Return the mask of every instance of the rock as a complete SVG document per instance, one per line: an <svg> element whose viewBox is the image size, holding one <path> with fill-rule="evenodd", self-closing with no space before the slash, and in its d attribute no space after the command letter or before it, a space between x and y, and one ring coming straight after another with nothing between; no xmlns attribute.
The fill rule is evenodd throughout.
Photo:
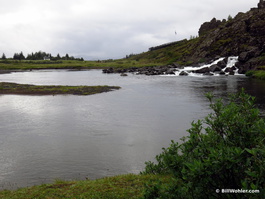
<svg viewBox="0 0 265 199"><path fill-rule="evenodd" d="M170 75L175 75L175 71L177 71L173 68L168 69L165 73L165 74Z"/></svg>
<svg viewBox="0 0 265 199"><path fill-rule="evenodd" d="M184 69L184 66L182 66L176 63L173 63L173 67L176 68L180 69Z"/></svg>
<svg viewBox="0 0 265 199"><path fill-rule="evenodd" d="M223 60L218 62L217 65L219 67L222 69L226 67L227 63L228 62L224 60L226 59Z"/></svg>
<svg viewBox="0 0 265 199"><path fill-rule="evenodd" d="M210 71L213 72L218 72L222 70L222 68L220 68L217 64L213 64L215 65L210 66Z"/></svg>
<svg viewBox="0 0 265 199"><path fill-rule="evenodd" d="M260 2L258 4L258 8L261 9L265 9L265 1L264 0L260 0Z"/></svg>
<svg viewBox="0 0 265 199"><path fill-rule="evenodd" d="M234 71L230 71L229 74L230 75L235 75L235 72Z"/></svg>
<svg viewBox="0 0 265 199"><path fill-rule="evenodd" d="M139 69L136 67L131 67L133 68L129 68L128 71L129 73L133 73L137 71Z"/></svg>
<svg viewBox="0 0 265 199"><path fill-rule="evenodd" d="M210 72L210 68L209 67L205 67L194 71L196 73L205 73Z"/></svg>
<svg viewBox="0 0 265 199"><path fill-rule="evenodd" d="M240 74L244 74L248 71L252 69L251 65L249 63L245 63L245 64L238 63L237 65L236 63L236 67L239 69L238 72Z"/></svg>
<svg viewBox="0 0 265 199"><path fill-rule="evenodd" d="M206 76L213 76L214 74L210 72L207 72L202 75Z"/></svg>
<svg viewBox="0 0 265 199"><path fill-rule="evenodd" d="M220 20L216 20L216 18L213 18L210 22L206 22L202 24L199 30L199 36L201 36L213 29L217 28L220 24L221 25L222 22Z"/></svg>
<svg viewBox="0 0 265 199"><path fill-rule="evenodd" d="M184 71L183 71L178 75L181 76L188 76L188 73Z"/></svg>
<svg viewBox="0 0 265 199"><path fill-rule="evenodd" d="M227 74L223 71L222 71L218 74L220 75L224 75Z"/></svg>
<svg viewBox="0 0 265 199"><path fill-rule="evenodd" d="M124 73L128 71L125 69L116 69L116 71L114 72L119 73Z"/></svg>
<svg viewBox="0 0 265 199"><path fill-rule="evenodd" d="M253 55L251 52L244 52L240 53L240 54L238 58L238 61L243 62L247 62L251 57L252 59Z"/></svg>
<svg viewBox="0 0 265 199"><path fill-rule="evenodd" d="M233 68L226 68L224 72L227 72L225 73L229 72L228 73L233 72Z"/></svg>
<svg viewBox="0 0 265 199"><path fill-rule="evenodd" d="M109 68L107 69L103 69L102 72L105 73L114 73L114 72L113 68Z"/></svg>
<svg viewBox="0 0 265 199"><path fill-rule="evenodd" d="M129 76L125 73L121 73L120 76Z"/></svg>

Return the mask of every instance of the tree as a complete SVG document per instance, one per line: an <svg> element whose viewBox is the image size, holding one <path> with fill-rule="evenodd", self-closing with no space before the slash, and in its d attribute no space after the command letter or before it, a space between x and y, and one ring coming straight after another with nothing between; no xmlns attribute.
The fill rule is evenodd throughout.
<svg viewBox="0 0 265 199"><path fill-rule="evenodd" d="M61 59L61 57L59 53L58 53L56 58L59 59Z"/></svg>
<svg viewBox="0 0 265 199"><path fill-rule="evenodd" d="M23 52L20 52L19 56L19 60L24 60L25 59L25 55L24 57Z"/></svg>
<svg viewBox="0 0 265 199"><path fill-rule="evenodd" d="M19 52L21 53L15 53L13 57L13 59L18 60L24 60L25 59L25 55L24 57L23 52Z"/></svg>
<svg viewBox="0 0 265 199"><path fill-rule="evenodd" d="M207 96L210 102L210 107L213 112L203 119L192 123L192 127L188 130L189 136L182 139L182 144L172 141L171 146L164 150L161 154L156 157L157 163L147 162L146 165L145 173L161 174L166 173L172 175L173 180L168 185L163 185L159 182L154 185L149 185L145 194L145 198L154 198L154 196L161 198L259 198L265 198L265 138L265 121L260 116L259 111L254 104L254 97L248 95L243 91L235 95L230 96L229 101L225 102L220 99L213 101L213 95L209 94ZM235 194L227 195L221 194L221 189L232 189L259 190L260 194Z"/></svg>
<svg viewBox="0 0 265 199"><path fill-rule="evenodd" d="M15 60L19 60L19 54L17 53L16 52L13 56L14 61Z"/></svg>
<svg viewBox="0 0 265 199"><path fill-rule="evenodd" d="M230 14L227 19L227 21L231 21L233 18Z"/></svg>
<svg viewBox="0 0 265 199"><path fill-rule="evenodd" d="M1 59L5 60L6 58L6 56L3 52Z"/></svg>

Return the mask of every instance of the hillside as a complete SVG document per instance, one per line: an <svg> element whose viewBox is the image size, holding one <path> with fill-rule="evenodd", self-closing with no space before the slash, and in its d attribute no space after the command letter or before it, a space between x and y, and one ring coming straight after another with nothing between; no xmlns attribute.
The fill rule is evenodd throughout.
<svg viewBox="0 0 265 199"><path fill-rule="evenodd" d="M200 63L206 63L209 61L218 57L239 56L239 61L237 64L240 73L244 73L249 70L257 69L257 67L265 65L265 1L261 0L260 1L257 8L253 8L249 11L245 13L238 13L233 19L232 17L226 20L218 20L214 18L209 22L206 22L202 24L199 30L199 35L197 38L193 38L189 40L184 40L150 48L148 52L129 57L130 60L136 60L140 62L146 62L170 64L175 63L182 65L196 65Z"/></svg>

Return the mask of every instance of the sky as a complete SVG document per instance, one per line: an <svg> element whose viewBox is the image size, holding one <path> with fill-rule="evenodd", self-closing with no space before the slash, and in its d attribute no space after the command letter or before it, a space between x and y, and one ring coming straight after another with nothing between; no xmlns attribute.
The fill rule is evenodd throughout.
<svg viewBox="0 0 265 199"><path fill-rule="evenodd" d="M150 47L184 39L188 39L192 36L197 36L201 24L212 19L214 17L221 20L226 19L230 14L233 18L238 12L245 12L249 10L253 7L257 7L258 0L184 0L86 0L0 0L0 57L4 52L7 57L11 57L16 53L22 52L25 56L32 52L42 51L56 56L58 53L62 56L67 53L71 56L82 57L87 60L119 59L131 54L136 54L148 51Z"/></svg>

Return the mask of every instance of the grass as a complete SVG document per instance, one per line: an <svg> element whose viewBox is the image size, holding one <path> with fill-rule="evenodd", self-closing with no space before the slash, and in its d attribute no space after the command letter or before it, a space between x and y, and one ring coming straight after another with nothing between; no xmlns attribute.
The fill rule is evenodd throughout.
<svg viewBox="0 0 265 199"><path fill-rule="evenodd" d="M25 188L21 188L17 190L13 191L8 190L0 191L0 198L3 199L86 199L90 198L97 199L112 199L143 198L146 184L150 185L159 179L163 182L170 182L170 176L160 175L141 175L129 174L117 176L104 178L96 180L74 181L64 181L58 180L53 184L47 184Z"/></svg>
<svg viewBox="0 0 265 199"><path fill-rule="evenodd" d="M0 82L0 94L8 94L29 95L57 95L62 94L67 95L65 94L80 95L90 95L104 92L108 92L113 90L120 89L120 87L114 86L53 86L55 85L49 86L39 86L27 84L21 84L4 82Z"/></svg>
<svg viewBox="0 0 265 199"><path fill-rule="evenodd" d="M259 70L254 70L256 71L252 70L247 72L246 75L247 76L252 77L258 79L265 80L265 66L262 66L257 69Z"/></svg>
<svg viewBox="0 0 265 199"><path fill-rule="evenodd" d="M126 68L137 67L154 66L161 65L161 63L154 63L146 61L140 61L124 59L118 59L120 60L116 60L94 61L78 61L74 60L52 61L44 61L24 60L20 61L14 60L0 60L0 68L1 72L16 70L30 70L51 69L75 69L79 70L86 69L102 69L111 67L116 68Z"/></svg>

